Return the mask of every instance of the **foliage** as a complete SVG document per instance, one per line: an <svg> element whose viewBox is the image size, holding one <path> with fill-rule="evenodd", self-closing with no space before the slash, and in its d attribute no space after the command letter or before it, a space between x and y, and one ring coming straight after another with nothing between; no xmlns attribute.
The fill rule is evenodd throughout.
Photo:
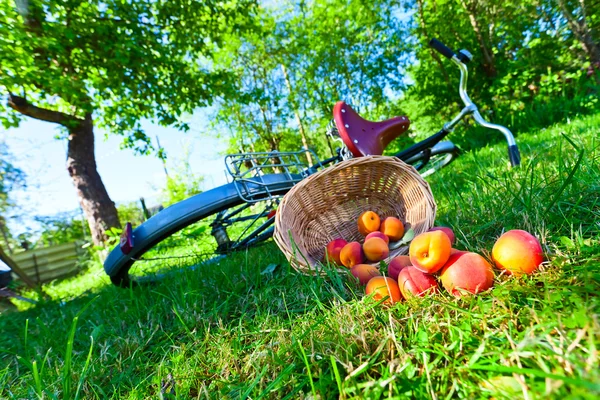
<svg viewBox="0 0 600 400"><path fill-rule="evenodd" d="M39 232L39 238L37 234L29 234L25 239L32 242L30 246L43 247L78 241L86 241L90 239L90 234L84 219L79 210L74 212L65 212L50 216L38 216L33 219L41 225ZM143 212L139 204L135 202L117 204L119 220L131 222L135 226L139 226L145 219Z"/></svg>
<svg viewBox="0 0 600 400"><path fill-rule="evenodd" d="M165 206L168 206L202 192L202 186L204 182L204 177L195 173L192 169L189 160L190 154L190 149L186 144L184 156L180 159L175 161L174 167L167 177L165 185L161 190L161 199Z"/></svg>
<svg viewBox="0 0 600 400"><path fill-rule="evenodd" d="M216 65L229 66L236 73L235 90L217 101L215 124L220 133L230 139L230 151L296 150L302 146L311 147L323 157L338 144L326 141L323 135L334 103L339 100L347 101L366 117L375 120L406 113L413 122L413 133L391 145L389 151L395 151L410 144L414 136L421 137L436 131L463 107L458 96L458 72L452 64L428 46L429 38L436 37L455 49L466 48L474 55L470 66L469 92L486 118L521 132L537 122L540 126L599 109L598 86L600 79L600 48L598 37L598 3L590 1L542 0L519 1L439 0L428 2L417 0L364 2L360 1L314 0L279 2L261 9L256 30L229 38L217 54ZM494 136L474 142L463 130L455 139L463 148L470 149L488 143ZM472 128L472 122L466 122L466 128ZM448 15L452 15L452 23L448 23ZM540 113L544 108L553 112Z"/></svg>
<svg viewBox="0 0 600 400"><path fill-rule="evenodd" d="M88 221L93 241L98 245L107 238L107 230L120 225L117 212L97 171L94 153L94 127L101 127L106 133L123 136L122 146L146 154L152 151L151 141L142 129L142 119L186 130L185 116L197 107L207 105L213 97L226 91L230 84L230 75L223 69L217 69L211 61L211 53L221 45L226 35L252 28L251 16L256 5L254 0L129 1L117 0L88 1L74 0L59 1L47 0L0 0L0 121L5 127L17 126L25 116L61 125L63 138L67 139L67 170L75 186L80 203ZM164 157L159 148L158 157Z"/></svg>
<svg viewBox="0 0 600 400"><path fill-rule="evenodd" d="M345 99L368 117L377 118L388 113L390 100L404 86L399 68L405 61L406 47L402 39L405 31L402 22L395 16L396 2L383 0L369 1L314 0L305 2L278 2L270 7L264 7L260 16L259 28L247 34L231 37L218 55L217 64L231 67L236 74L236 90L217 103L216 125L222 133L231 139L231 151L298 150L301 146L313 148L321 156L325 155L325 149L335 146L325 141L325 128L331 119L331 110L336 101Z"/></svg>
<svg viewBox="0 0 600 400"><path fill-rule="evenodd" d="M119 216L119 220L126 222L131 222L134 227L139 226L144 220L145 222L145 217L140 203L136 202L128 202L126 203L121 203L117 205L117 211Z"/></svg>
<svg viewBox="0 0 600 400"><path fill-rule="evenodd" d="M409 114L416 122L415 127L422 134L441 127L441 122L457 114L462 105L458 97L458 70L447 60L427 45L430 38L436 37L453 49L467 49L473 53L473 60L469 65L469 95L478 105L486 118L522 130L532 127L530 116L545 116L538 126L558 121L581 112L590 112L599 108L598 95L600 49L598 33L598 2L586 1L576 2L548 0L519 1L441 0L430 2L418 0L404 2L406 8L413 13L412 26L416 63L408 69L414 83L407 93ZM555 102L551 113L544 114L538 111ZM465 147L474 147L464 136L459 142ZM586 49L586 37L592 41ZM452 15L452 23L448 23L448 15Z"/></svg>
<svg viewBox="0 0 600 400"><path fill-rule="evenodd" d="M73 242L78 241L86 241L89 237L89 231L84 219L78 210L75 212L65 212L50 216L38 216L33 219L41 225L39 238L35 242L35 247L44 247Z"/></svg>
<svg viewBox="0 0 600 400"><path fill-rule="evenodd" d="M181 116L208 102L215 95L223 92L229 83L227 72L213 68L207 58L214 49L221 45L226 34L248 27L247 17L255 6L252 0L170 2L166 1L88 1L70 0L61 2L45 0L18 1L16 8L12 0L0 0L0 60L3 70L0 80L3 95L16 94L39 107L81 119L92 112L96 124L107 132L124 136L123 146L147 153L151 148L150 140L141 129L140 119L151 119L161 124L187 129L187 125L179 120ZM15 126L25 115L8 111L4 100L0 106L0 117L6 126Z"/></svg>
<svg viewBox="0 0 600 400"><path fill-rule="evenodd" d="M325 277L296 274L274 245L240 252L208 265L196 265L152 286L121 289L113 287L99 265L85 275L44 287L51 299L22 312L0 316L0 366L0 397L29 398L61 398L68 387L85 399L190 398L345 398L368 399L395 398L598 398L600 391L600 371L597 367L600 326L598 320L600 281L598 257L600 250L600 149L597 136L600 119L598 114L541 130L536 128L521 138L524 163L521 169L506 169L505 145L495 145L461 156L452 166L428 178L438 204L438 222L455 228L458 249L468 248L486 255L503 229L525 228L540 238L549 260L539 273L519 278L497 274L495 288L478 296L456 299L444 292L431 298L417 298L386 308L361 295L363 288L353 285L343 271ZM275 263L276 271L263 273ZM578 147L573 148L562 132Z"/></svg>

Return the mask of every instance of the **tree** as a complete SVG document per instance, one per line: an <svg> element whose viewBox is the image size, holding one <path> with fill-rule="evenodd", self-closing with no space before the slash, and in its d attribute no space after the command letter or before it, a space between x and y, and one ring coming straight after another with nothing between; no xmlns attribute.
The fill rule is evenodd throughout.
<svg viewBox="0 0 600 400"><path fill-rule="evenodd" d="M590 62L595 63L597 68L600 67L600 44L598 35L600 27L600 4L598 1L574 0L553 0L552 2L559 10L559 15L563 17L562 23L567 25L573 40L578 44L583 51Z"/></svg>
<svg viewBox="0 0 600 400"><path fill-rule="evenodd" d="M221 44L224 35L238 33L250 27L247 16L252 14L255 5L253 0L192 0L185 2L175 1L67 0L59 2L48 0L0 0L0 88L3 98L0 107L0 117L5 126L17 126L24 116L56 124L63 128L62 138L68 142L66 167L71 177L91 231L94 242L98 244L106 238L105 230L119 226L117 211L98 173L94 155L95 127L124 138L122 146L148 155L153 149L150 140L142 130L140 120L148 119L185 130L187 126L181 119L182 115L209 103L213 96L223 92L228 84L228 73L211 68L210 53Z"/></svg>

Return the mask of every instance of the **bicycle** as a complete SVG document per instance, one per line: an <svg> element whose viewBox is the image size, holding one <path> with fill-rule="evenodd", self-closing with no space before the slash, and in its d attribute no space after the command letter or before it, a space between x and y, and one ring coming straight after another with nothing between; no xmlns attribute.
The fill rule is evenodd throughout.
<svg viewBox="0 0 600 400"><path fill-rule="evenodd" d="M326 134L342 143L336 155L320 162L315 153L305 149L294 152L271 152L232 154L225 157L226 168L233 181L172 205L149 219L133 230L131 224L127 223L117 246L111 251L104 263L105 271L115 285L124 287L144 281L129 275L133 263L179 259L194 257L203 260L216 260L230 253L258 245L272 236L274 228L274 217L278 201L298 182L328 165L354 157L381 154L389 143L408 129L410 122L407 117L398 117L378 122L366 121L345 102L340 101L334 105L332 122ZM513 167L520 165L520 154L512 133L506 127L486 122L466 92L468 73L467 65L473 57L467 50L461 50L456 53L436 39L431 39L430 46L457 65L460 71L459 95L465 106L455 118L445 124L439 132L393 155L414 166L425 177L450 164L459 155L459 150L451 141L442 141L465 116L472 115L477 124L502 132L507 142L509 159ZM308 152L318 161L311 166L305 159ZM178 240L188 242L184 247ZM196 239L203 235L202 242Z"/></svg>

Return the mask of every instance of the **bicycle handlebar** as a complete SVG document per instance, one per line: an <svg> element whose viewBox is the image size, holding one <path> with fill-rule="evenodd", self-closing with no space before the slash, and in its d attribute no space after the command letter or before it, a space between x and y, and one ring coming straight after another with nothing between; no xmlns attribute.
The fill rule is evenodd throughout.
<svg viewBox="0 0 600 400"><path fill-rule="evenodd" d="M459 87L459 94L465 106L457 116L452 120L444 125L444 130L448 131L452 131L455 125L468 115L473 115L474 120L480 125L490 129L498 130L504 135L508 145L508 153L510 162L513 168L520 165L520 154L513 135L509 129L503 126L487 122L483 118L479 112L477 107L470 98L467 93L467 87L468 69L466 65L453 51L438 40L434 38L429 41L430 46L456 64L459 68L461 73Z"/></svg>
<svg viewBox="0 0 600 400"><path fill-rule="evenodd" d="M452 59L455 55L455 53L449 48L441 42L438 40L434 38L432 38L429 43L430 46L444 56L449 59Z"/></svg>

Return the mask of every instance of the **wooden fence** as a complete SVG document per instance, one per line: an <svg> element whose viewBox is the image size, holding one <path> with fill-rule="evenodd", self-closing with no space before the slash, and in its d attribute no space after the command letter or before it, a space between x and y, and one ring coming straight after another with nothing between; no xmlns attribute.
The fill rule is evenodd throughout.
<svg viewBox="0 0 600 400"><path fill-rule="evenodd" d="M83 251L80 243L67 243L59 245L31 250L15 254L11 256L20 268L36 283L42 283L76 274L79 270L78 262L78 257Z"/></svg>

